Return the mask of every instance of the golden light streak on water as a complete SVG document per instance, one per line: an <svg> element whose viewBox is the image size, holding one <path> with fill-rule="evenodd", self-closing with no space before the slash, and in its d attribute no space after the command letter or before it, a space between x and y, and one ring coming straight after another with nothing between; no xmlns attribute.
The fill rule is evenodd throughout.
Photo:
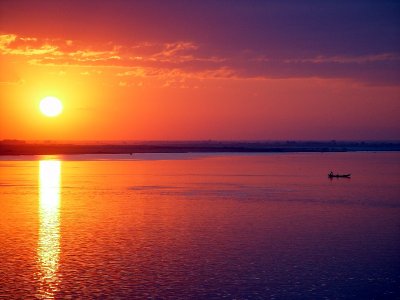
<svg viewBox="0 0 400 300"><path fill-rule="evenodd" d="M39 190L40 194L39 201L39 234L37 252L39 270L37 275L38 285L37 297L44 299L54 299L55 294L58 290L60 278L57 272L58 268L60 251L60 217L59 213L61 185L61 162L58 160L44 160L39 162Z"/></svg>

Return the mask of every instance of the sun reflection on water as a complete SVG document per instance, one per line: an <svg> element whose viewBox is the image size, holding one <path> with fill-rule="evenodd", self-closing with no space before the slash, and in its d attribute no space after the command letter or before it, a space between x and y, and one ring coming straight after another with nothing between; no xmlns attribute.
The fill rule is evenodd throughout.
<svg viewBox="0 0 400 300"><path fill-rule="evenodd" d="M39 162L39 225L39 234L37 252L39 268L37 278L39 282L37 296L44 299L53 299L57 291L60 280L58 273L57 273L59 261L60 247L60 217L59 213L61 184L61 162L58 160L43 160Z"/></svg>

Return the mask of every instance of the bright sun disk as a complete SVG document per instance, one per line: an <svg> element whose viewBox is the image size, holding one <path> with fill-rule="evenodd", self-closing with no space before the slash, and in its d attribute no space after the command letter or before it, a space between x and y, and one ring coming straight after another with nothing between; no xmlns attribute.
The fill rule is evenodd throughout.
<svg viewBox="0 0 400 300"><path fill-rule="evenodd" d="M48 96L48 97L43 98L40 103L40 110L45 116L52 117L58 116L62 111L63 107L61 101L57 98L52 96Z"/></svg>

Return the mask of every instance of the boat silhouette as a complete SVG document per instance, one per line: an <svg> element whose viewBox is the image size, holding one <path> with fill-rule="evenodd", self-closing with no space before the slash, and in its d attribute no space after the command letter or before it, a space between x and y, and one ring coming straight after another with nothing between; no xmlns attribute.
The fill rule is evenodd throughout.
<svg viewBox="0 0 400 300"><path fill-rule="evenodd" d="M351 176L351 174L335 174L332 172L331 171L328 175L329 178L350 178Z"/></svg>

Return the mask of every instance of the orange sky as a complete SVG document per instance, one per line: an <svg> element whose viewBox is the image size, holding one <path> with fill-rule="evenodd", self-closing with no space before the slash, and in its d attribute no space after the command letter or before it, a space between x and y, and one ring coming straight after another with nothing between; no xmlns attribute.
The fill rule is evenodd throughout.
<svg viewBox="0 0 400 300"><path fill-rule="evenodd" d="M288 139L399 139L400 92L396 68L399 62L398 45L387 38L387 48L360 52L355 41L351 53L344 51L345 45L335 53L318 44L308 52L300 47L289 51L296 35L317 34L306 28L300 33L284 27L278 32L263 33L262 25L258 37L252 30L247 37L245 23L243 31L227 40L227 35L231 34L222 9L219 16L210 15L209 19L220 17L222 22L214 22L216 29L211 34L199 18L189 24L187 13L155 14L133 21L123 13L128 10L139 15L140 9L129 6L126 1L117 1L120 5L103 5L85 19L88 7L73 1L68 8L45 1L40 4L17 0L18 6L11 1L1 3L0 40L0 139L55 140L128 140L271 139L275 140ZM38 106L41 99L49 95L58 97L64 104L63 114L54 118L47 118L40 113ZM172 27L171 14L182 27ZM190 2L192 6L185 7L186 12L197 9L196 4ZM156 22L160 32L154 30L149 22ZM293 39L284 40L279 36L293 35ZM145 16L148 8L142 7ZM337 40L338 46L345 42Z"/></svg>

